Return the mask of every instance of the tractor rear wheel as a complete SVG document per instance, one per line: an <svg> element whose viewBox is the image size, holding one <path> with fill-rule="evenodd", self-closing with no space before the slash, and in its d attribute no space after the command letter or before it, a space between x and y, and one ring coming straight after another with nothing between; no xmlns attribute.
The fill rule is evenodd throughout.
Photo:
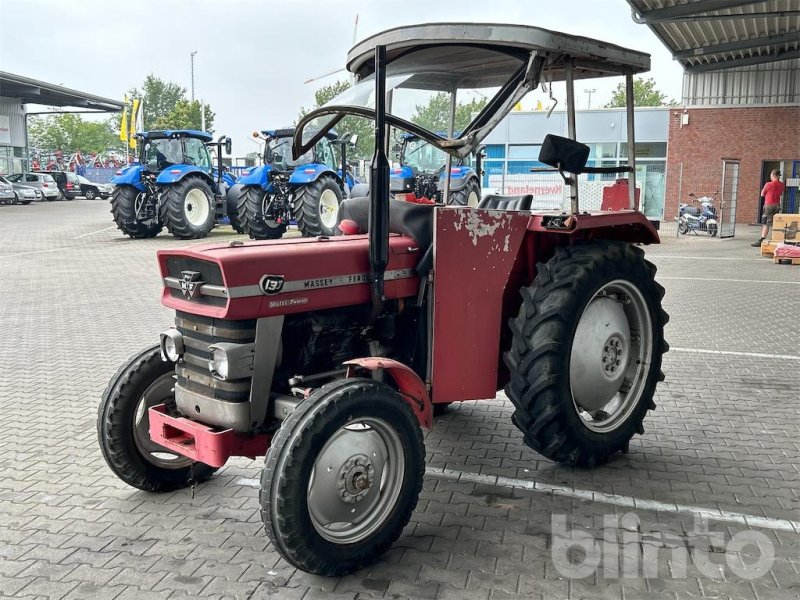
<svg viewBox="0 0 800 600"><path fill-rule="evenodd" d="M654 279L656 267L644 259L642 250L630 244L606 241L558 248L547 264L538 264L538 274L532 285L521 289L522 303L518 316L510 320L513 337L511 348L504 357L512 378L504 390L516 408L511 420L524 434L525 443L551 460L572 465L589 467L606 462L613 453L626 450L633 435L643 433L642 422L648 410L655 408L653 399L657 383L663 380L661 369L662 355L669 348L664 340L664 327L669 318L660 305L665 291Z"/></svg>
<svg viewBox="0 0 800 600"><path fill-rule="evenodd" d="M168 409L174 410L175 369L173 364L162 360L158 345L140 352L123 365L111 379L104 393L98 412L97 428L99 441L103 456L112 471L127 484L142 490L152 492L165 492L187 487L193 483L207 480L216 469L174 454L151 441L149 434L149 418L148 409L159 404L166 404Z"/></svg>
<svg viewBox="0 0 800 600"><path fill-rule="evenodd" d="M213 227L215 222L215 208L214 195L208 183L198 177L188 177L166 187L161 195L160 214L161 220L173 236L180 239L189 239L206 237Z"/></svg>
<svg viewBox="0 0 800 600"><path fill-rule="evenodd" d="M377 560L399 537L416 507L425 469L425 449L418 421L405 401L396 391L382 383L366 379L344 379L324 385L299 404L282 425L272 442L261 478L260 498L265 529L278 552L290 563L306 572L328 576L340 576L357 570Z"/></svg>
<svg viewBox="0 0 800 600"><path fill-rule="evenodd" d="M460 206L477 207L481 199L481 191L479 186L477 180L473 179L460 190L451 192L450 197L449 205Z"/></svg>
<svg viewBox="0 0 800 600"><path fill-rule="evenodd" d="M132 186L131 185L116 186L111 196L111 212L118 228L127 235L135 239L155 237L162 230L162 225L158 222L147 224L136 220L138 204L144 201L146 192L142 192Z"/></svg>
<svg viewBox="0 0 800 600"><path fill-rule="evenodd" d="M228 189L226 193L226 211L230 224L234 231L241 234L245 233L239 220L237 207L240 190L243 186L240 184L235 184Z"/></svg>
<svg viewBox="0 0 800 600"><path fill-rule="evenodd" d="M287 229L286 224L264 219L265 210L265 203L268 193L259 187L253 186L242 186L237 202L237 209L238 219L244 233L248 234L250 238L259 240L280 239Z"/></svg>
<svg viewBox="0 0 800 600"><path fill-rule="evenodd" d="M315 181L298 187L295 194L294 203L294 215L297 225L303 236L312 237L321 235L328 236L335 236L339 205L342 200L342 193L338 183L334 178L328 175L322 175Z"/></svg>

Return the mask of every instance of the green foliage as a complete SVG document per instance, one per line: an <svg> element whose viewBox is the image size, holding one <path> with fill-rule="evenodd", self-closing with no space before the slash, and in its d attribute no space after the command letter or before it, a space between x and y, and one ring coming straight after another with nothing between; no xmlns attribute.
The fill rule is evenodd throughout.
<svg viewBox="0 0 800 600"><path fill-rule="evenodd" d="M348 149L348 161L361 159L365 160L371 158L374 151L374 120L356 116L346 116L334 128L340 135L349 137L357 133L359 137L356 149ZM301 109L298 119L303 117L309 112L322 106L343 92L350 88L350 83L346 81L338 81L332 84L322 87L315 92L315 106L311 109Z"/></svg>
<svg viewBox="0 0 800 600"><path fill-rule="evenodd" d="M31 147L52 150L62 150L66 155L78 151L87 154L93 152L101 153L110 148L118 148L123 147L110 119L103 122L87 121L77 114L64 113L47 116L34 116L30 117L28 129Z"/></svg>
<svg viewBox="0 0 800 600"><path fill-rule="evenodd" d="M153 130L168 129L189 129L202 130L201 104L199 100L192 101L184 99L179 99L169 113L152 121L152 125L148 125L148 128ZM213 125L215 114L210 108L209 104L205 104L205 111L206 131L213 133Z"/></svg>
<svg viewBox="0 0 800 600"><path fill-rule="evenodd" d="M438 92L432 96L426 105L417 105L415 114L411 117L411 121L430 131L439 132L448 130L450 118L450 95L445 92ZM479 99L475 98L465 103L458 102L456 106L454 126L454 131L462 130L471 122L473 114L479 112L486 106L487 99L483 98Z"/></svg>
<svg viewBox="0 0 800 600"><path fill-rule="evenodd" d="M199 100L192 101L186 97L187 89L175 83L162 80L151 73L145 79L140 88L133 88L127 92L129 98L139 98L142 102L143 123L145 130L172 129L202 129L201 110L201 104ZM205 103L206 121L206 131L213 133L213 125L215 114ZM115 129L119 130L121 117L117 116Z"/></svg>
<svg viewBox="0 0 800 600"><path fill-rule="evenodd" d="M668 100L665 94L656 89L656 84L653 78L644 79L640 77L634 79L633 85L634 91L634 106L673 106L677 104L673 99ZM626 95L624 82L620 82L613 93L611 101L604 106L607 108L622 107L626 107Z"/></svg>

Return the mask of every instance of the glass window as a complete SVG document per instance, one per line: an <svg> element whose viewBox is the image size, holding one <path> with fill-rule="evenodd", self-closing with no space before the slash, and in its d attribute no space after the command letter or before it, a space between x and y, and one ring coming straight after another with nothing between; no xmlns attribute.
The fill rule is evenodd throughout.
<svg viewBox="0 0 800 600"><path fill-rule="evenodd" d="M148 141L144 147L145 163L155 170L161 170L173 164L181 164L183 153L180 139L172 139L162 138Z"/></svg>
<svg viewBox="0 0 800 600"><path fill-rule="evenodd" d="M666 158L667 142L636 142L636 158ZM620 143L620 156L626 158L628 157L628 147L627 142Z"/></svg>
<svg viewBox="0 0 800 600"><path fill-rule="evenodd" d="M15 182L20 182L23 176L22 174L12 174L14 175L10 175L6 178L10 181Z"/></svg>
<svg viewBox="0 0 800 600"><path fill-rule="evenodd" d="M28 182L37 182L38 180L38 176L34 174L26 174L25 177L25 181Z"/></svg>
<svg viewBox="0 0 800 600"><path fill-rule="evenodd" d="M184 142L185 152L185 159L187 164L196 166L207 169L210 168L210 159L207 148L203 142L195 138L185 138Z"/></svg>
<svg viewBox="0 0 800 600"><path fill-rule="evenodd" d="M508 147L508 159L538 159L540 149L542 145L513 145Z"/></svg>
<svg viewBox="0 0 800 600"><path fill-rule="evenodd" d="M485 146L485 150L486 158L490 159L503 158L505 157L505 146L501 144L493 144Z"/></svg>
<svg viewBox="0 0 800 600"><path fill-rule="evenodd" d="M402 158L402 163L415 169L420 172L432 173L437 171L445 165L446 161L446 154L441 150L421 139L417 138L413 138L407 141Z"/></svg>
<svg viewBox="0 0 800 600"><path fill-rule="evenodd" d="M331 144L327 138L323 138L317 145L318 160L322 163L332 168L335 168L335 161Z"/></svg>

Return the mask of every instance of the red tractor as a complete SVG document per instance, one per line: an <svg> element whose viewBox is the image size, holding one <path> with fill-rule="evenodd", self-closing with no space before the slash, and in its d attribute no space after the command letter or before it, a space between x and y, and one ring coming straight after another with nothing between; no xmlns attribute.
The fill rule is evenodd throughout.
<svg viewBox="0 0 800 600"><path fill-rule="evenodd" d="M175 327L162 332L160 342L131 358L112 378L99 408L98 429L103 456L115 474L130 485L153 493L174 490L206 480L232 456L266 456L259 494L265 530L279 553L302 571L333 576L352 572L377 559L398 538L416 506L426 464L422 430L431 428L433 409L453 402L493 398L503 388L515 406L513 421L530 447L556 462L591 467L626 449L652 404L665 350L663 290L637 244L659 243L658 234L638 210L591 213L579 211L577 176L587 171L588 147L575 141L574 79L625 75L628 93L628 144L633 147L632 77L649 69L649 55L597 41L518 25L437 24L395 28L369 38L350 50L347 66L357 80L353 88L300 120L292 142L295 157L306 152L347 114L374 119L376 146L368 196L343 201L339 218L342 236L248 242L213 243L157 253L164 284L161 302L176 311ZM547 136L539 159L561 175L571 192L571 212L532 212L531 197L486 197L478 208L412 204L389 199L388 126L412 133L457 158L467 156L515 104L543 82L566 81L570 138ZM459 99L470 99L473 89L490 100L457 137L442 137L403 117L403 111L440 92L451 98L451 122ZM616 170L636 176L633 164Z"/></svg>

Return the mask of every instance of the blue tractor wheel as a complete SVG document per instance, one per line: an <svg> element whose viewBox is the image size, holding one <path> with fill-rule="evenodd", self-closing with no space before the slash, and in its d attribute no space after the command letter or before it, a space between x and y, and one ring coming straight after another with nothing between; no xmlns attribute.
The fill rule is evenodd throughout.
<svg viewBox="0 0 800 600"><path fill-rule="evenodd" d="M214 195L210 186L206 181L198 177L187 177L165 188L161 195L160 215L162 221L173 236L180 239L189 239L206 237L215 224L215 210Z"/></svg>
<svg viewBox="0 0 800 600"><path fill-rule="evenodd" d="M342 193L339 184L332 176L322 175L316 180L297 189L294 200L294 215L298 228L305 237L332 236L336 234L336 227L338 219L338 209L342 199Z"/></svg>
<svg viewBox="0 0 800 600"><path fill-rule="evenodd" d="M144 205L147 201L146 192L142 192L133 186L127 185L121 185L115 187L111 197L111 211L117 227L124 233L134 239L149 238L155 237L163 228L157 216L144 220L141 217L143 213Z"/></svg>
<svg viewBox="0 0 800 600"><path fill-rule="evenodd" d="M287 227L286 223L279 223L273 220L264 219L266 204L272 196L259 187L255 186L240 186L237 202L237 218L243 233L248 234L250 238L259 240L278 239L286 232Z"/></svg>
<svg viewBox="0 0 800 600"><path fill-rule="evenodd" d="M449 194L449 205L460 206L477 207L481 199L481 191L476 179L472 179L460 190L454 191Z"/></svg>

